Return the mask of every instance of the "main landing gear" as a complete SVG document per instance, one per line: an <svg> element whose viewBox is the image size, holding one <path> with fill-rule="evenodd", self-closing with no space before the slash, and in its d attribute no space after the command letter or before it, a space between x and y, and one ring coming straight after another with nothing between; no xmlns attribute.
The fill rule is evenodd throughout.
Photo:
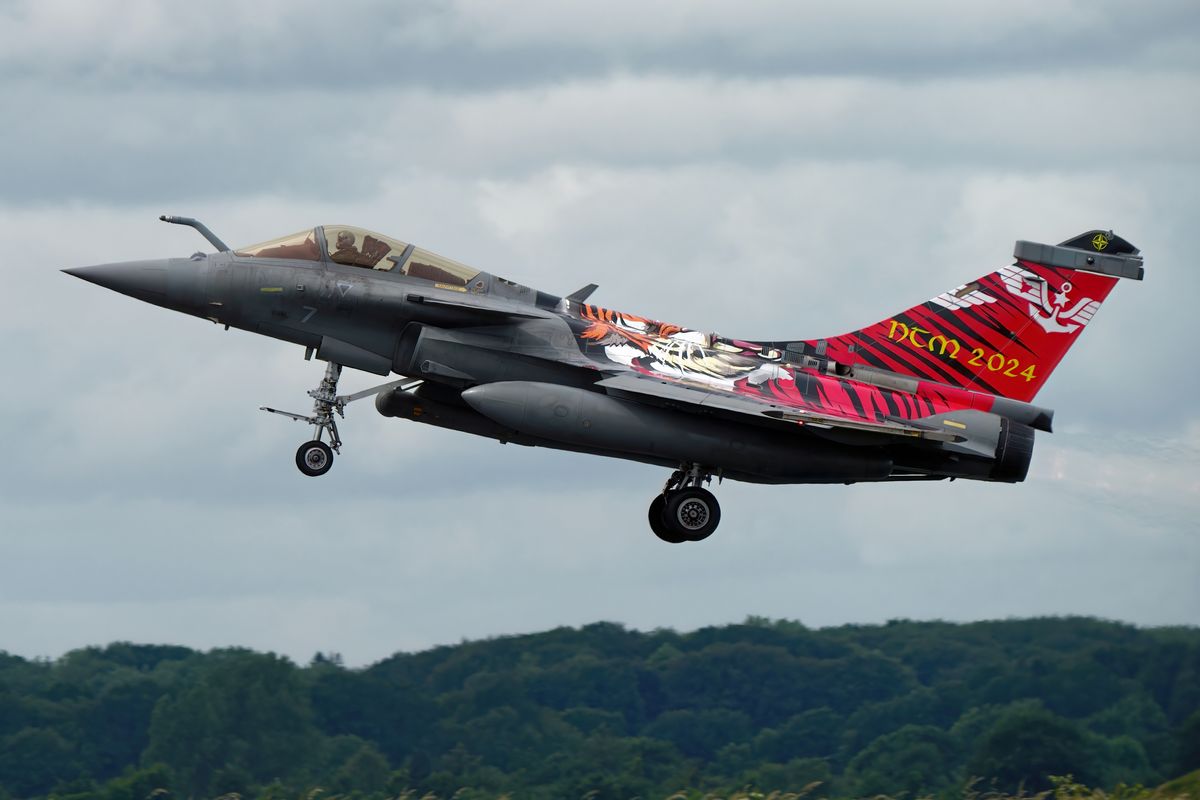
<svg viewBox="0 0 1200 800"><path fill-rule="evenodd" d="M340 364L328 362L324 376L318 386L307 393L314 401L312 415L305 415L264 407L259 409L313 425L314 429L313 439L300 445L296 453L295 462L299 470L308 477L322 476L332 468L335 453L339 453L342 444L334 415L344 418L344 408L349 403L406 383L417 385L405 378L349 395L337 395L337 387L342 368Z"/></svg>
<svg viewBox="0 0 1200 800"><path fill-rule="evenodd" d="M673 473L666 483L663 492L652 501L648 513L648 518L651 529L658 538L669 543L680 543L690 541L699 541L711 535L719 524L721 513L717 498L701 485L711 481L712 476L699 465L685 465Z"/></svg>

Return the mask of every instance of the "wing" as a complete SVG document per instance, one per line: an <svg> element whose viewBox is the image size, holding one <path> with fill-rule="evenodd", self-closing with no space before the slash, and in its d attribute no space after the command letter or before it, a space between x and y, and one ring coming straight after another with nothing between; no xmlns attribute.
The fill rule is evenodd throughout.
<svg viewBox="0 0 1200 800"><path fill-rule="evenodd" d="M608 394L649 404L675 408L692 413L709 414L762 426L787 427L794 431L799 426L817 431L841 430L872 434L885 438L920 438L939 441L957 441L963 438L945 431L908 423L888 421L875 421L827 412L815 412L783 404L777 404L753 396L733 393L710 385L694 383L667 376L652 376L634 372L625 372L597 382Z"/></svg>

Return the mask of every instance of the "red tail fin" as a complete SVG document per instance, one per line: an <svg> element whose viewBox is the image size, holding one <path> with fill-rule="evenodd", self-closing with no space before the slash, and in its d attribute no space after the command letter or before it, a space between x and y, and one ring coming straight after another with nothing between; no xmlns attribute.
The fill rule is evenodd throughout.
<svg viewBox="0 0 1200 800"><path fill-rule="evenodd" d="M842 364L858 364L1028 402L1035 395L1090 321L1120 276L1141 280L1143 272L1138 249L1110 232L1091 231L1057 246L1018 241L1014 255L1016 262L869 327L842 336L804 342L805 350Z"/></svg>

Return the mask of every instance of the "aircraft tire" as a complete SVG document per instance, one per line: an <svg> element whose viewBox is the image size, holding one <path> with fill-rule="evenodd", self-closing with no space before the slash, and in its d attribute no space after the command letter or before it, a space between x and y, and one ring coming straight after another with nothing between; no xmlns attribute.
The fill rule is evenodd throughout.
<svg viewBox="0 0 1200 800"><path fill-rule="evenodd" d="M329 471L333 463L333 451L326 443L316 440L312 440L301 445L296 452L296 464L300 471L307 476L314 477L323 475Z"/></svg>
<svg viewBox="0 0 1200 800"><path fill-rule="evenodd" d="M649 508L648 515L648 520L652 531L660 540L677 545L687 540L685 536L679 534L668 528L664 516L667 498L661 494L654 498Z"/></svg>
<svg viewBox="0 0 1200 800"><path fill-rule="evenodd" d="M682 537L687 541L700 541L711 535L716 529L720 521L721 515L719 504L715 496L707 490L699 487L689 487L671 492L667 498L663 516L666 527L674 534Z"/></svg>

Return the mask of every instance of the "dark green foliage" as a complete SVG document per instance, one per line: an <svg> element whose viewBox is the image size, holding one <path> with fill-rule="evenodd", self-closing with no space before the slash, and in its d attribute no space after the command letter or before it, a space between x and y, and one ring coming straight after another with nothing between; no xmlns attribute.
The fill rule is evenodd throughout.
<svg viewBox="0 0 1200 800"><path fill-rule="evenodd" d="M756 736L753 743L755 754L762 760L778 763L784 763L797 758L828 758L835 753L845 720L827 707L808 711L793 717L774 729L765 729Z"/></svg>
<svg viewBox="0 0 1200 800"><path fill-rule="evenodd" d="M1163 711L1147 693L1128 694L1111 706L1087 719L1087 727L1096 734L1115 740L1128 739L1140 746L1142 754L1150 763L1146 778L1118 778L1129 784L1151 782L1157 774L1169 774L1176 770L1174 747L1169 724ZM1129 750L1130 745L1122 745L1124 752Z"/></svg>
<svg viewBox="0 0 1200 800"><path fill-rule="evenodd" d="M584 707L578 707L565 710L561 715L562 720L584 735L591 735L597 733L603 733L610 736L619 734L625 730L626 724L625 720L621 715L614 712Z"/></svg>
<svg viewBox="0 0 1200 800"><path fill-rule="evenodd" d="M319 734L312 720L307 688L298 670L286 658L235 651L214 654L215 663L198 678L176 692L162 697L154 711L145 758L170 765L182 788L191 794L244 792L236 786L303 774L304 767L313 761L319 745Z"/></svg>
<svg viewBox="0 0 1200 800"><path fill-rule="evenodd" d="M1104 751L1087 738L1079 726L1044 709L1033 707L1017 707L1002 715L980 739L967 766L969 774L993 781L1000 790L1014 792L1021 788L1036 791L1051 788L1050 776L1070 775L1085 783L1095 783L1099 777Z"/></svg>
<svg viewBox="0 0 1200 800"><path fill-rule="evenodd" d="M332 783L334 788L341 792L357 792L372 793L386 790L391 772L389 763L371 743L362 743L354 753L334 772Z"/></svg>
<svg viewBox="0 0 1200 800"><path fill-rule="evenodd" d="M678 710L665 712L647 726L644 731L645 736L671 742L685 756L706 761L712 758L718 750L726 745L743 741L749 737L751 727L750 718L744 713L726 709L705 710Z"/></svg>
<svg viewBox="0 0 1200 800"><path fill-rule="evenodd" d="M96 694L94 701L80 717L80 725L91 774L98 778L105 778L119 774L123 768L138 761L149 742L149 732L152 713L162 693L162 686L154 679L143 677L130 677L106 686Z"/></svg>
<svg viewBox="0 0 1200 800"><path fill-rule="evenodd" d="M765 726L784 720L812 704L807 698L815 682L804 669L806 665L782 648L761 645L717 643L686 656L668 661L657 671L667 709L701 708L738 709L747 714L755 726Z"/></svg>
<svg viewBox="0 0 1200 800"><path fill-rule="evenodd" d="M438 710L429 693L400 676L389 680L374 671L354 672L332 667L315 667L310 684L310 696L316 723L324 733L334 735L349 734L374 742L384 754L398 762L415 747L437 718Z"/></svg>
<svg viewBox="0 0 1200 800"><path fill-rule="evenodd" d="M961 699L951 686L940 692L927 688L920 688L900 697L861 706L844 720L844 732L841 749L843 755L847 760L878 738L908 725L923 725L949 728L961 715Z"/></svg>
<svg viewBox="0 0 1200 800"><path fill-rule="evenodd" d="M638 688L635 665L627 660L604 659L588 654L575 657L529 673L528 690L530 697L539 704L560 710L575 707L584 707L616 712L624 718L626 726L635 727L645 718L644 703Z"/></svg>
<svg viewBox="0 0 1200 800"><path fill-rule="evenodd" d="M79 775L80 767L69 741L57 731L43 728L27 728L0 741L0 784L17 796L26 796L48 788L60 780L69 780Z"/></svg>
<svg viewBox="0 0 1200 800"><path fill-rule="evenodd" d="M764 792L796 792L811 784L817 783L829 786L835 783L835 777L827 761L820 759L810 759L798 758L782 764L774 763L765 763L742 774L739 783L745 786L752 786Z"/></svg>
<svg viewBox="0 0 1200 800"><path fill-rule="evenodd" d="M1149 757L1143 745L1131 736L1122 735L1107 741L1102 750L1102 765L1100 773L1102 785L1112 786L1122 784L1130 786L1151 784L1155 782L1159 773L1150 763Z"/></svg>
<svg viewBox="0 0 1200 800"><path fill-rule="evenodd" d="M955 796L972 776L1003 790L1044 788L1054 773L1110 788L1120 783L1148 785L1200 766L1200 630L1186 628L1146 629L1088 619L1042 619L957 625L896 620L884 625L811 630L798 623L751 618L743 625L642 633L609 622L397 655L365 669L347 669L335 655L318 654L304 669L280 657L233 649L199 653L184 648L119 644L75 651L52 663L0 654L0 800L53 796L59 800L197 800L225 793L276 800L333 795L362 800L432 793L460 798L665 797L684 787L721 796L740 790L796 791L817 780L823 797L886 794Z"/></svg>
<svg viewBox="0 0 1200 800"><path fill-rule="evenodd" d="M173 790L174 783L169 771L163 764L154 764L141 769L128 768L121 776L108 782L99 796L100 800L146 800L150 798L169 796Z"/></svg>
<svg viewBox="0 0 1200 800"><path fill-rule="evenodd" d="M1177 738L1177 748L1175 770L1178 774L1196 770L1200 770L1200 709L1197 709L1180 727Z"/></svg>
<svg viewBox="0 0 1200 800"><path fill-rule="evenodd" d="M852 758L846 770L847 781L853 793L859 796L906 793L913 796L949 787L956 782L959 744L947 733L938 727L907 725L894 732L881 736Z"/></svg>

